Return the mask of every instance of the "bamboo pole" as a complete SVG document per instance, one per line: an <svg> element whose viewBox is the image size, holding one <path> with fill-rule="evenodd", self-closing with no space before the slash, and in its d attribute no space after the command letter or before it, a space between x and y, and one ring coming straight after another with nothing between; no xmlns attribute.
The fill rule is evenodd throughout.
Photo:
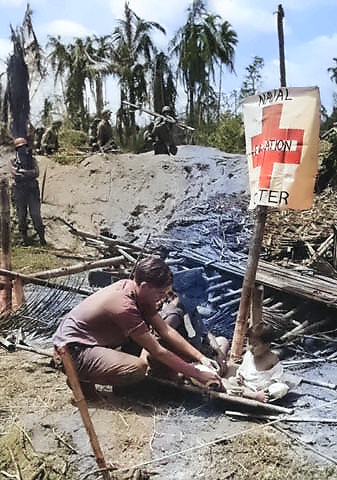
<svg viewBox="0 0 337 480"><path fill-rule="evenodd" d="M249 314L253 291L255 286L256 274L261 250L265 224L267 216L267 207L259 205L256 208L256 213L254 227L254 231L249 250L246 272L243 281L243 289L232 341L231 358L235 361L241 358L242 354L245 336L247 331ZM284 12L281 4L279 5L277 14L278 16L278 28L279 46L281 87L286 87L284 48L283 24Z"/></svg>
<svg viewBox="0 0 337 480"><path fill-rule="evenodd" d="M54 283L54 284L42 279L31 276L26 275L13 271L6 270L4 269L0 269L0 274L12 280L13 280L14 288L17 289L17 294L19 295L23 285L24 284L29 284L29 283L41 286L67 291L78 293L84 295L88 295L92 294L92 291L87 289L82 289L75 287ZM22 296L23 292L21 291L21 305L24 300ZM17 281L17 286L15 285Z"/></svg>
<svg viewBox="0 0 337 480"><path fill-rule="evenodd" d="M110 476L95 430L92 422L89 413L86 401L81 388L76 369L71 356L66 345L58 348L58 352L61 357L69 383L73 392L75 402L80 412L81 417L86 430L95 456L96 462L99 468L102 469L102 475L105 480L110 480Z"/></svg>
<svg viewBox="0 0 337 480"><path fill-rule="evenodd" d="M235 326L232 343L231 354L231 358L235 361L241 358L243 349L244 342L248 326L248 320L253 291L254 291L257 268L262 245L263 236L267 213L267 207L259 205L256 208L256 213L254 226L254 230L250 245L246 270L243 281L242 288L242 292L240 301L239 310Z"/></svg>
<svg viewBox="0 0 337 480"><path fill-rule="evenodd" d="M125 261L125 256L116 256L118 257L108 258L104 259L93 262L89 262L79 263L75 265L67 267L63 267L55 269L44 271L34 273L30 275L26 275L26 277L33 277L41 279L47 279L60 277L81 272L98 268L103 268L111 266L118 266Z"/></svg>
<svg viewBox="0 0 337 480"><path fill-rule="evenodd" d="M1 240L0 263L0 268L10 269L11 267L10 235L10 207L8 191L8 180L5 176L0 179L0 228ZM0 276L0 313L12 311L12 287L10 279L6 276Z"/></svg>
<svg viewBox="0 0 337 480"><path fill-rule="evenodd" d="M260 323L262 319L263 307L263 299L264 289L263 285L257 285L254 289L253 293L251 309L251 314L252 326L254 326Z"/></svg>
<svg viewBox="0 0 337 480"><path fill-rule="evenodd" d="M274 403L263 402L248 398L232 395L222 392L211 390L204 390L196 386L183 383L178 383L168 380L148 375L145 377L144 381L150 383L156 384L172 388L197 394L204 394L211 400L221 400L227 403L234 404L240 408L244 408L246 410L252 408L255 410L267 411L269 412L291 414L293 413L293 409L274 404Z"/></svg>

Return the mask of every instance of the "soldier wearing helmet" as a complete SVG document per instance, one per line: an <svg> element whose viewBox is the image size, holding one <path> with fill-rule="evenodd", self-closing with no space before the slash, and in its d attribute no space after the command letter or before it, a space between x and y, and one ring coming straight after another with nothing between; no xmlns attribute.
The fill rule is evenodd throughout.
<svg viewBox="0 0 337 480"><path fill-rule="evenodd" d="M33 224L34 228L39 236L41 246L46 246L44 231L45 230L41 216L41 208L39 184L37 179L39 175L39 169L35 158L32 154L32 150L28 144L27 139L23 137L18 137L14 139L15 152L15 156L10 163L10 169L13 180L13 190L16 209L18 220L18 225L24 246L29 244L27 233L28 228L27 219L27 211L29 211Z"/></svg>
<svg viewBox="0 0 337 480"><path fill-rule="evenodd" d="M176 123L171 106L164 106L162 109L162 115L157 117L154 123L154 125L151 133L154 139L154 153L159 154L176 155L177 149L174 139L173 134L173 125Z"/></svg>
<svg viewBox="0 0 337 480"><path fill-rule="evenodd" d="M50 127L45 131L41 139L41 153L44 155L49 155L54 153L59 150L59 131L61 127L62 123L61 121L54 121Z"/></svg>
<svg viewBox="0 0 337 480"><path fill-rule="evenodd" d="M113 135L113 131L112 126L110 122L111 112L108 110L104 110L101 116L102 118L97 127L97 142L98 148L101 153L112 152L117 150L117 146L114 140Z"/></svg>

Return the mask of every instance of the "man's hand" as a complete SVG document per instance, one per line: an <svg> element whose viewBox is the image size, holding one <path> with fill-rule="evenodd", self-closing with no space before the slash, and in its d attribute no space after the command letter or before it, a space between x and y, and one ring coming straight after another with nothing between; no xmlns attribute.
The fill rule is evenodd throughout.
<svg viewBox="0 0 337 480"><path fill-rule="evenodd" d="M192 383L200 387L204 388L204 387L215 390L222 390L222 379L212 367L210 368L205 365L200 364L198 365L194 365L197 371L195 375L191 378Z"/></svg>
<svg viewBox="0 0 337 480"><path fill-rule="evenodd" d="M203 356L200 361L202 365L203 365L212 370L216 373L218 374L220 371L220 367L216 360L211 359L205 356Z"/></svg>

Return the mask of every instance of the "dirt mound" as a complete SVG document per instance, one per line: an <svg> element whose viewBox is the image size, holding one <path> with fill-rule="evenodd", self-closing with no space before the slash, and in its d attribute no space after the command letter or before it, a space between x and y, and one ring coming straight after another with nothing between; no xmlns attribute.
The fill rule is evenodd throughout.
<svg viewBox="0 0 337 480"><path fill-rule="evenodd" d="M49 243L60 248L72 242L68 229L54 220L57 216L72 224L78 229L94 233L104 227L114 235L129 240L137 239L140 244L144 241L148 234L161 233L181 204L186 199L200 202L218 194L246 191L248 187L248 176L245 156L226 154L216 149L196 146L180 146L176 156L156 155L151 152L138 155L126 154L96 154L85 159L77 166L67 166L58 164L48 157L38 157L40 168L40 182L44 178L42 214L46 224L46 236Z"/></svg>

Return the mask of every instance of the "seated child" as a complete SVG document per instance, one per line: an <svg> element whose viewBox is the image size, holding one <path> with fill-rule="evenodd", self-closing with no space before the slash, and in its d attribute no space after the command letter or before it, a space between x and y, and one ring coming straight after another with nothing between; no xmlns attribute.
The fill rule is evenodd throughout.
<svg viewBox="0 0 337 480"><path fill-rule="evenodd" d="M257 325L248 329L248 349L244 355L243 360L236 373L235 382L229 380L229 384L233 386L232 393L238 393L245 397L255 399L264 402L271 401L281 398L286 395L289 389L288 385L284 382L283 368L276 353L271 351L271 341L276 337L271 326L260 323ZM240 387L240 389L235 389L235 384ZM230 386L226 388L230 391Z"/></svg>

